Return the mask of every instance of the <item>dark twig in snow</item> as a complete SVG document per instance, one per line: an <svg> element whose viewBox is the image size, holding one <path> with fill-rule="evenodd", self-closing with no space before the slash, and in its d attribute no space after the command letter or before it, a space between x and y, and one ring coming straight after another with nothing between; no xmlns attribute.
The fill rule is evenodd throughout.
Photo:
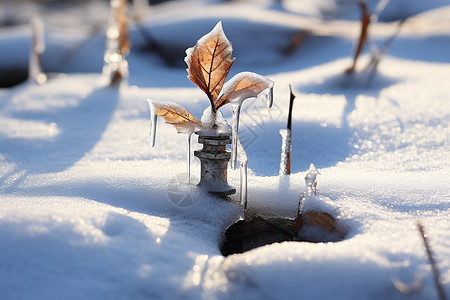
<svg viewBox="0 0 450 300"><path fill-rule="evenodd" d="M440 275L435 261L433 257L433 254L426 235L423 225L422 225L419 220L417 223L417 227L419 231L425 247L427 256L432 269L432 271L436 287L439 297L440 300L445 300L447 299L442 283L440 279Z"/></svg>
<svg viewBox="0 0 450 300"><path fill-rule="evenodd" d="M289 85L290 91L290 98L289 109L287 126L289 137L290 135L289 140L291 140L292 134L292 116L293 104L295 97L295 95L293 94L291 85ZM290 174L291 164L291 148L290 146L287 150L287 165L286 172L288 176Z"/></svg>

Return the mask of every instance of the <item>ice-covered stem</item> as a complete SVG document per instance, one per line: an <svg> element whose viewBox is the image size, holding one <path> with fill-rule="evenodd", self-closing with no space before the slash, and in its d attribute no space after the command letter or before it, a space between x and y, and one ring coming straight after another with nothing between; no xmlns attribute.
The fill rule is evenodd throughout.
<svg viewBox="0 0 450 300"><path fill-rule="evenodd" d="M290 130L288 129L281 129L279 132L282 137L282 141L281 154L280 164L279 175L286 175L290 174L290 170L288 169L289 165L289 156L290 152L289 150L291 146L291 137Z"/></svg>
<svg viewBox="0 0 450 300"><path fill-rule="evenodd" d="M45 83L47 79L47 75L42 71L42 62L41 57L45 49L44 34L44 29L42 20L36 16L35 16L30 19L30 24L32 35L32 43L30 52L29 65L29 79L34 81L39 84Z"/></svg>
<svg viewBox="0 0 450 300"><path fill-rule="evenodd" d="M306 195L309 196L316 195L317 179L317 175L321 175L320 174L314 165L314 164L311 163L307 174L305 177L306 191Z"/></svg>
<svg viewBox="0 0 450 300"><path fill-rule="evenodd" d="M442 282L440 279L440 274L433 256L432 251L427 238L423 225L418 221L417 223L417 227L424 244L429 262L431 266L434 280L439 297L440 300L445 300L447 299L444 288L443 287Z"/></svg>
<svg viewBox="0 0 450 300"><path fill-rule="evenodd" d="M106 32L106 48L104 58L103 76L106 81L108 79L110 86L122 78L128 76L128 64L125 57L129 53L130 47L130 42L128 37L127 22L128 22L126 14L127 0L110 0L111 10L108 23L108 28Z"/></svg>

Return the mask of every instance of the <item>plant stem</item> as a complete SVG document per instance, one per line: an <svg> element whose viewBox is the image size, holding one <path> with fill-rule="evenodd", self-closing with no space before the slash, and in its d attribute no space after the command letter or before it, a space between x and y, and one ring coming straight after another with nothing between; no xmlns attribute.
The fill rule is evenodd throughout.
<svg viewBox="0 0 450 300"><path fill-rule="evenodd" d="M440 280L440 275L436 265L436 263L433 257L431 248L430 246L427 238L422 224L421 224L419 220L417 223L417 227L419 231L424 244L429 261L430 264L432 269L434 279L437 291L438 291L439 299L442 300L447 300L444 289Z"/></svg>

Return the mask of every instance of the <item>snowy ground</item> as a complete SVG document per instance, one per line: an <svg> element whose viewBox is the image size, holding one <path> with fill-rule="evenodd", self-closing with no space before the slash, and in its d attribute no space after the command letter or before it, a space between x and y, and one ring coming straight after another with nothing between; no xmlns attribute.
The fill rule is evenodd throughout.
<svg viewBox="0 0 450 300"><path fill-rule="evenodd" d="M295 1L286 1L287 11L264 0L245 4L222 4L218 2L186 1L182 10L171 4L155 7L146 23L153 36L168 50L175 63L170 67L157 53L134 50L128 58L130 66L129 87L119 91L99 86L105 35L97 35L68 61L59 60L83 39L83 34L70 35L54 26L46 31L47 51L43 58L44 67L55 72L44 86L26 82L0 92L0 299L214 299L299 299L438 299L432 274L416 224L419 219L424 226L434 253L446 294L450 295L450 163L449 157L450 89L450 30L448 24L449 7L439 7L443 1L416 2L408 11L424 12L410 18L380 64L378 73L368 85L368 73L363 70L371 55L366 51L354 75L345 75L344 70L349 66L360 26L353 18L359 11L325 22L319 21L320 7L295 7ZM174 101L186 107L198 118L209 103L204 94L185 77L184 50L212 28L220 20L234 48L235 64L229 76L248 69L266 76L275 82L274 107L269 111L258 101L244 104L240 134L249 157L249 208L263 215L295 217L299 197L305 191L304 178L309 164L314 163L320 172L317 198L338 211L338 219L349 229L345 240L335 243L279 243L224 258L219 249L224 230L240 217L241 207L191 190L185 206L175 205L181 196L178 182L183 180L186 167L185 137L177 134L173 127L159 122L155 149L149 146L149 113L146 98ZM0 69L27 65L30 34L27 26L0 27ZM296 96L293 120L292 176L282 178L278 176L281 142L280 129L286 127L290 83ZM373 42L380 45L395 32L396 23L377 23L371 29ZM301 27L314 30L314 34L288 56L281 54ZM422 287L409 295L402 294L393 284L400 281L411 287L417 277ZM142 49L145 42L137 29L131 29L133 47ZM229 170L229 184L239 187L239 172ZM199 176L199 163L195 157L192 161L193 176ZM63 18L54 15L48 22L54 25ZM227 107L225 115L229 121L232 113Z"/></svg>

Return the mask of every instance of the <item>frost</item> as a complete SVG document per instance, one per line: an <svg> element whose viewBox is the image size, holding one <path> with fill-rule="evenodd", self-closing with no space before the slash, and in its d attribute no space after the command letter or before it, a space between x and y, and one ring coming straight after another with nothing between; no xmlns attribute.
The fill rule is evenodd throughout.
<svg viewBox="0 0 450 300"><path fill-rule="evenodd" d="M230 127L220 111L216 111L214 112L211 107L207 107L203 112L201 119L202 126L201 130L206 133L204 134L208 136L207 132L210 132L212 136L213 135L224 133L225 134L229 134L230 132Z"/></svg>

